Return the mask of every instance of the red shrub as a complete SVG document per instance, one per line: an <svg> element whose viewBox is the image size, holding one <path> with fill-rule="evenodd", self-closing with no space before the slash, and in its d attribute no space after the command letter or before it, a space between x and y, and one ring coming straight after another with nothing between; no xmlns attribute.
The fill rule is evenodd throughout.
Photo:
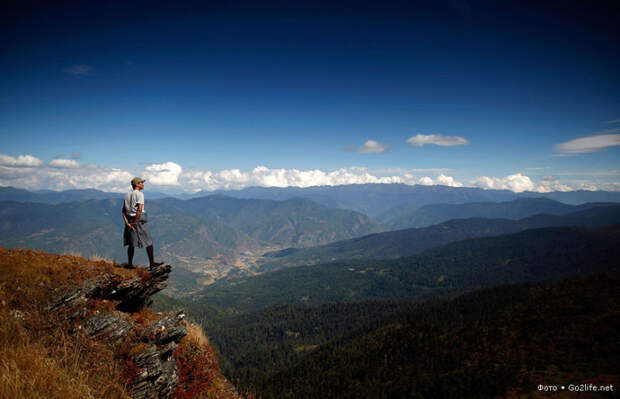
<svg viewBox="0 0 620 399"><path fill-rule="evenodd" d="M175 352L175 357L177 362L179 379L179 383L175 392L175 398L180 399L190 399L198 397L199 395L209 389L215 378L218 367L217 362L210 348L200 344L194 340L183 340L178 346Z"/></svg>

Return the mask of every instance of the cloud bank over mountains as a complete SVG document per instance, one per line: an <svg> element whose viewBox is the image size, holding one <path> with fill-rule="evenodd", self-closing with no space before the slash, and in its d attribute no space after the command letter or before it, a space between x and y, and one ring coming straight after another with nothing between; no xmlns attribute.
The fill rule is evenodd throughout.
<svg viewBox="0 0 620 399"><path fill-rule="evenodd" d="M380 171L372 171L365 167L352 167L329 171L317 169L310 170L288 169L271 169L265 166L258 166L251 170L229 169L217 171L203 170L186 170L180 165L174 162L167 162L150 164L140 170L125 170L98 165L85 164L73 159L65 159L59 158L46 162L31 155L20 155L16 157L0 154L0 186L10 186L32 190L43 189L63 190L93 188L105 191L122 192L129 190L131 179L135 176L141 176L147 179L153 189L193 192L204 190L211 191L221 189L240 189L251 186L272 187L302 187L376 183L399 183L411 185L440 185L454 187L477 187L485 189L507 189L515 192L530 191L543 192L576 190L574 189L620 191L620 182L596 183L589 181L561 181L550 175L534 182L529 176L517 173L503 177L481 176L465 182L458 181L445 169L402 169L398 168Z"/></svg>

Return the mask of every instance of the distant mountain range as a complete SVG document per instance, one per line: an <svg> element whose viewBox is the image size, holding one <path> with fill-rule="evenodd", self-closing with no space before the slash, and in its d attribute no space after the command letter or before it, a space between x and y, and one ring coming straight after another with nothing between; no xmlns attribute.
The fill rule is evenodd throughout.
<svg viewBox="0 0 620 399"><path fill-rule="evenodd" d="M538 198L543 197L569 204L575 205L590 202L620 202L620 192L590 191L552 192L548 193L528 192L515 193L508 190L486 190L478 188L395 184L356 184L337 186L320 186L304 188L289 187L285 188L269 187L251 187L240 190L218 191L219 193L238 198L249 198L282 200L297 197L304 197L329 207L333 208L354 210L375 218L386 213L392 208L406 206L413 210L428 204L460 204L474 202L501 202L510 201L520 198ZM194 195L200 195L205 194L199 192Z"/></svg>
<svg viewBox="0 0 620 399"><path fill-rule="evenodd" d="M295 198L283 201L246 199L238 199L220 195L212 195L188 200L181 200L169 198L155 201L159 204L178 210L187 214L199 216L203 218L218 220L236 229L261 242L279 246L307 247L342 239L361 236L382 230L377 224L361 213L347 210L331 209L304 198Z"/></svg>
<svg viewBox="0 0 620 399"><path fill-rule="evenodd" d="M454 219L428 227L390 231L332 243L322 246L307 248L291 248L265 254L264 263L259 270L266 271L287 267L316 264L345 259L386 259L413 255L433 247L470 238L485 237L514 233L528 229L555 226L573 226L596 227L620 223L620 205L584 204L576 207L545 199L519 199L508 203L500 203L429 206L432 209L469 209L480 210L489 209L491 214L496 213L494 207L501 209L503 214L508 216L518 214L524 210L526 215L532 209L542 209L543 207L527 207L521 205L528 204L532 205L545 204L544 209L559 212L578 211L562 215L541 214L517 220L476 218Z"/></svg>
<svg viewBox="0 0 620 399"><path fill-rule="evenodd" d="M305 188L289 187L285 188L271 187L251 187L240 190L221 190L213 192L199 192L192 194L169 194L147 191L149 199L172 197L180 199L189 199L219 194L242 199L259 199L280 201L303 197L330 208L354 210L385 222L429 204L461 204L473 202L504 202L522 198L547 198L569 204L577 205L589 202L620 202L620 192L592 191L553 192L547 193L527 192L517 193L507 190L486 190L478 188L392 184L357 184L337 186L318 186ZM90 199L104 199L121 198L123 194L102 192L97 190L70 190L57 192L48 190L36 192L10 187L0 187L0 200L28 201L54 203L76 201Z"/></svg>
<svg viewBox="0 0 620 399"><path fill-rule="evenodd" d="M508 219L516 220L539 214L560 215L587 209L599 206L614 205L614 202L602 203L587 203L579 205L570 205L543 197L539 198L520 198L505 202L474 202L462 204L435 204L425 205L419 208L414 208L408 205L393 208L389 211L377 217L376 220L389 230L424 227L434 225L452 219L461 219L474 217Z"/></svg>
<svg viewBox="0 0 620 399"><path fill-rule="evenodd" d="M76 189L60 191L46 190L31 191L10 187L0 187L0 201L19 201L49 203L58 203L91 200L116 199L123 198L125 194L113 192L106 192L94 189ZM169 195L158 192L153 192L149 191L148 196L151 199L171 197Z"/></svg>

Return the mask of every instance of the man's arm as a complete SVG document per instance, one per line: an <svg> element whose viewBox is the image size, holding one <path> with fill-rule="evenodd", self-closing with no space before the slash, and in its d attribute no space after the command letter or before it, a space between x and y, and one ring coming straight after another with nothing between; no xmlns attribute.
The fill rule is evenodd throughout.
<svg viewBox="0 0 620 399"><path fill-rule="evenodd" d="M124 206L123 205L122 212L122 216L126 226L133 230L134 228L129 222L127 218L127 217Z"/></svg>
<svg viewBox="0 0 620 399"><path fill-rule="evenodd" d="M143 204L138 204L138 207L135 219L133 224L135 225L139 222L140 218L143 208Z"/></svg>

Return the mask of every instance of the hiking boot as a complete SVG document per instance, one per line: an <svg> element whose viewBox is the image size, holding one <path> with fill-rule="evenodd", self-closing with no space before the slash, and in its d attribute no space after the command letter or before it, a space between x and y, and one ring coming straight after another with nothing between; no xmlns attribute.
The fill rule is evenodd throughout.
<svg viewBox="0 0 620 399"><path fill-rule="evenodd" d="M127 263L127 262L124 263L119 266L129 269L136 269L137 267L135 265Z"/></svg>

